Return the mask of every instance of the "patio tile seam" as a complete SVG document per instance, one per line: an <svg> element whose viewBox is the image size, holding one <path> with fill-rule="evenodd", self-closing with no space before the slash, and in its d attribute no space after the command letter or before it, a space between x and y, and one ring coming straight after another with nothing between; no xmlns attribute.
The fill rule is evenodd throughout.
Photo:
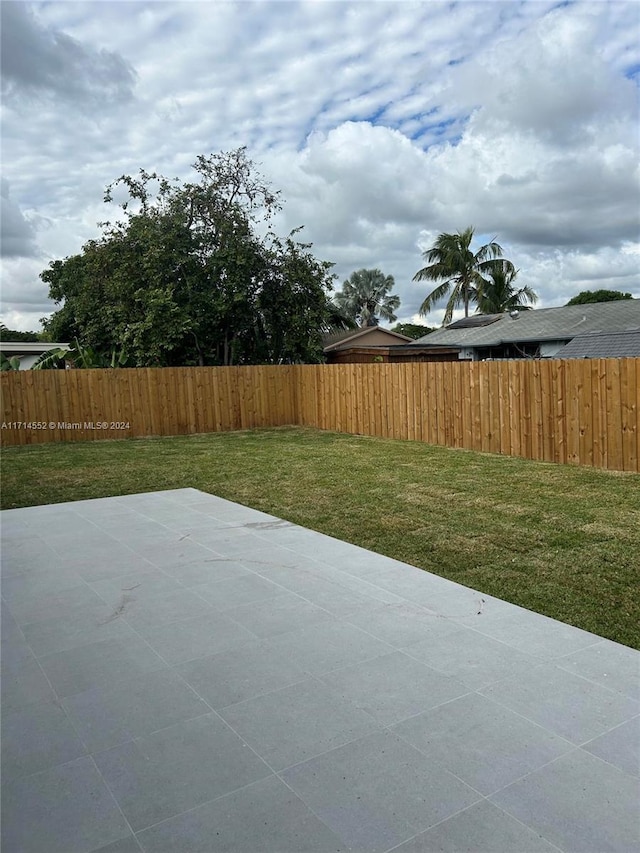
<svg viewBox="0 0 640 853"><path fill-rule="evenodd" d="M137 557L142 557L138 553L121 539L99 528L96 528L110 538L114 540L114 544L117 544L123 546ZM55 553L61 561L65 561L65 554L59 550L61 546L56 547L56 545L50 543L45 540L43 540ZM68 552L66 556L67 562L69 559Z"/></svg>
<svg viewBox="0 0 640 853"><path fill-rule="evenodd" d="M558 660L553 660L548 662L557 668L569 674L580 678L598 687L613 693L617 695L622 696L636 703L640 713L640 689L636 691L636 695L631 695L627 692L618 688L596 680L592 677L574 671L566 667L560 666ZM638 654L638 664L640 668L640 651Z"/></svg>
<svg viewBox="0 0 640 853"><path fill-rule="evenodd" d="M296 791L282 776L285 771L283 770L276 773L276 776L296 798L300 800L310 813L326 827L336 836L342 840L342 839L336 829L330 826L317 812L313 807L312 804L307 801L302 794ZM345 849L348 849L345 841Z"/></svg>
<svg viewBox="0 0 640 853"><path fill-rule="evenodd" d="M248 698L216 709L202 696L198 692L194 687L192 687L183 675L177 671L177 667L182 666L182 664L176 664L173 668L176 673L195 694L215 713L223 719L220 712L250 702L254 701L259 698L263 698L298 685L303 684L311 680L317 681L317 679L309 674L286 685L259 693ZM234 731L234 733L241 737L232 727L225 719L226 725Z"/></svg>
<svg viewBox="0 0 640 853"><path fill-rule="evenodd" d="M559 655L545 654L543 661L558 665L559 661L565 658L592 648L604 642L614 642L605 637L601 637L568 653ZM508 643L504 640L485 632L480 628L468 625L466 625L470 630L474 630L484 636L497 642L502 643L523 653L532 654L529 652L523 652L522 648ZM573 629L577 632L585 631L585 629L557 620L547 617L559 625ZM535 611L530 610L526 612L541 616L545 616L545 614L539 614ZM510 602L504 602L510 605Z"/></svg>
<svg viewBox="0 0 640 853"><path fill-rule="evenodd" d="M289 787L295 795L321 820L323 820L320 816L316 814L311 805L307 800L302 792L298 792L288 784L282 775L296 768L299 768L310 762L329 755L350 745L366 739L372 736L372 732L358 737L351 740L346 743L337 745L326 751L317 755L306 758L302 761L291 765L276 772L276 776ZM456 814L462 811L488 799L488 797L484 795L475 788L468 782L466 782L449 769L438 763L433 762L438 764L439 769L448 776L454 779L478 797L475 800L464 808L455 813ZM388 726L383 726L378 734L383 731L402 741L404 745L424 756L420 750L395 733L390 731ZM409 836L401 841L400 844L404 844L414 836ZM415 834L418 835L433 827L429 826ZM448 815L445 820L454 815ZM333 828L332 832L337 832ZM389 853L385 849L384 853Z"/></svg>
<svg viewBox="0 0 640 853"><path fill-rule="evenodd" d="M613 763L602 756L592 752L584 748L589 742L586 742L586 744L582 744L577 747L581 753L598 759L602 762L630 779L637 784L640 782L640 769L636 775L631 773L618 765Z"/></svg>
<svg viewBox="0 0 640 853"><path fill-rule="evenodd" d="M111 788L104 777L92 754L90 757L91 761L98 775L114 803L119 813L131 833L135 838L135 833L118 800ZM121 840L127 837L123 836Z"/></svg>
<svg viewBox="0 0 640 853"><path fill-rule="evenodd" d="M523 654L527 654L533 657L539 658L541 662L556 662L563 657L575 654L579 651L581 652L603 642L607 638L598 638L577 650L573 650L565 655L551 657L547 654L541 655L527 651L501 638L493 636L481 627L459 622L458 619L468 617L449 617L460 626L480 634L484 637ZM549 617L544 617L549 619L561 626L573 629L578 633L585 630ZM539 614L535 611L527 610L523 608L518 608L523 610L527 613L531 613L541 617L546 614ZM502 602L515 608L519 607L505 600L500 599Z"/></svg>
<svg viewBox="0 0 640 853"><path fill-rule="evenodd" d="M33 655L33 659L49 687L52 693L52 697L44 700L39 699L25 704L20 708L8 713L20 713L27 707L43 704L43 702L54 701L62 708L62 702L64 697L61 697L55 689L45 670L42 666L40 658L34 653L29 645L29 649ZM8 688L6 686L2 692L6 692ZM5 675L5 680L10 680L6 677ZM55 652L51 654L56 654Z"/></svg>
<svg viewBox="0 0 640 853"><path fill-rule="evenodd" d="M223 800L242 791L248 790L253 786L262 783L272 776L265 776L234 789L183 811L141 828L133 832L138 842L137 835L163 825L179 817L193 813L212 804ZM298 799L302 799L293 790L292 792ZM273 772L273 777L279 778L277 773ZM90 853L99 853L100 847L96 850Z"/></svg>
<svg viewBox="0 0 640 853"><path fill-rule="evenodd" d="M83 588L87 588L97 596L105 605L109 606L110 602L99 591L94 589L92 585L94 583L99 583L102 581L88 580L79 575L81 583L62 591L65 592L69 592L74 589ZM3 601L20 629L42 622L55 617L47 616L40 619L31 620L26 622L19 622L12 608L12 604L3 597ZM75 605L70 605L71 608L86 609L87 604L77 604ZM123 575L105 579L108 580L116 581L120 578L124 578L128 576L126 572ZM170 575L166 574L162 569L157 569L171 579L173 579ZM24 639L29 646L29 644L23 632ZM108 617L107 622L112 620L113 617ZM59 618L64 618L64 616L60 616Z"/></svg>
<svg viewBox="0 0 640 853"><path fill-rule="evenodd" d="M558 666L556 660L543 660L534 668L548 667L552 667L562 673L570 675L594 687L602 690L616 697L621 697L634 704L636 711L628 719L635 717L640 711L640 700L636 699L621 691L603 684L587 677ZM504 679L500 679L497 683L504 681L511 680L515 677L511 676ZM488 689L489 685L485 685L478 689L478 691ZM616 726L620 724L616 723Z"/></svg>
<svg viewBox="0 0 640 853"><path fill-rule="evenodd" d="M487 795L485 798L512 816L505 807L493 802L492 798L508 788L520 783L524 780L539 773L543 770L558 762L563 761L570 757L572 753L587 756L591 759L596 759L611 768L622 776L632 781L637 782L637 777L633 777L617 766L612 764L604 759L589 752L576 745L573 749L567 751L544 763L532 770L513 780L507 784Z"/></svg>
<svg viewBox="0 0 640 853"><path fill-rule="evenodd" d="M476 802L459 810L453 814L440 820L408 839L406 839L393 847L384 851L384 853L392 853L397 850L405 844L418 838L425 833L430 831L448 821L461 815L465 812L476 807L479 804ZM486 796L484 800L523 827L531 832L532 828L518 818L510 814L496 804L490 801ZM552 848L560 853L566 853L566 851L558 847L545 836L540 833L538 829L533 830L533 831L547 842Z"/></svg>
<svg viewBox="0 0 640 853"><path fill-rule="evenodd" d="M491 699L505 710L515 714L530 723L559 739L567 742L577 749L582 748L585 744L590 742L629 722L637 717L637 713L632 714L630 717L624 719L611 728L606 728L593 737L586 741L569 741L567 737L560 732L547 727L536 720L519 711L517 711L508 705L503 703L492 697L487 696L482 692L485 688L483 687L476 691L481 696L486 699Z"/></svg>
<svg viewBox="0 0 640 853"><path fill-rule="evenodd" d="M523 780L524 779L561 759L565 758L573 752L583 751L576 745L566 741L569 748L553 758L540 764L533 769L528 771L520 776L515 778L506 784L499 787L487 794L483 794L479 790L478 793L483 799L488 800L506 788ZM417 745L412 743L400 733L391 731L391 733L400 738L419 752L426 758L430 760L435 764L457 778L466 785L476 791L472 784L457 776L452 770L448 768L439 760L430 756ZM549 733L554 735L543 727L538 726ZM563 740L558 734L553 736Z"/></svg>
<svg viewBox="0 0 640 853"><path fill-rule="evenodd" d="M133 637L114 637L116 638L99 639L58 650L38 655L34 652L33 653L39 663L57 655L97 645L106 642L125 642ZM159 657L166 666L170 666L155 650L144 637L136 629L123 619L122 620L136 636L136 638L142 640L150 649L155 655ZM61 698L68 698L66 696Z"/></svg>
<svg viewBox="0 0 640 853"><path fill-rule="evenodd" d="M567 745L567 749L563 754L571 751L579 746L561 735L555 732L523 714L499 703L491 697L485 696L479 690L469 689L466 693L425 709L388 725L384 728L390 728L418 717L425 713L432 711L470 696L475 695L492 702L504 711L505 710L560 741L564 741ZM625 721L619 725L629 722Z"/></svg>
<svg viewBox="0 0 640 853"><path fill-rule="evenodd" d="M133 744L139 741L143 741L160 733L165 732L174 727L190 722L214 715L229 728L231 728L225 720L218 714L216 710L207 705L209 709L193 716L189 716L173 722L169 723L151 731L135 736L103 748L96 749L88 753L92 757L97 756L115 749L119 749L128 744ZM241 738L244 745L250 748L250 745ZM239 734L232 729L232 730L237 737L241 737ZM252 750L255 754L264 761L253 749ZM272 768L269 768L274 772Z"/></svg>
<svg viewBox="0 0 640 853"><path fill-rule="evenodd" d="M274 769L266 758L259 753L220 713L224 710L248 703L257 699L283 691L295 686L311 681L318 683L325 687L324 683L314 676L310 674L306 677L289 685L272 690L224 707L226 708L215 709L188 683L184 677L177 673L201 700L211 709L211 713L215 714L233 734L237 737L262 761L266 764L275 776L293 767L326 754L334 749L341 748L368 735L360 735L336 746L305 758L303 762L298 762L278 770ZM372 722L380 732L385 728L365 711L362 712L371 718ZM207 713L199 716L208 716Z"/></svg>
<svg viewBox="0 0 640 853"><path fill-rule="evenodd" d="M616 724L616 725L602 733L591 738L578 745L583 748L589 744L605 735L615 731L623 726L627 725L634 720L637 720L640 724L640 711L628 719Z"/></svg>

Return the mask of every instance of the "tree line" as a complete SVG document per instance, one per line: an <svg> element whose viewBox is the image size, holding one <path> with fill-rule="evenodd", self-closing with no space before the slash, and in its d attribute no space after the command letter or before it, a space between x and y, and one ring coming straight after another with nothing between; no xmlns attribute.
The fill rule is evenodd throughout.
<svg viewBox="0 0 640 853"><path fill-rule="evenodd" d="M281 208L280 193L272 189L242 148L196 158L193 180L185 183L142 169L135 175L123 175L106 188L104 202L116 206L116 220L99 223L102 235L86 243L79 254L52 262L41 274L58 309L42 321L43 333L17 333L2 327L2 340L42 339L73 342L71 357L78 366L154 366L318 362L323 361L323 336L330 331L396 322L401 298L392 292L395 280L378 269L355 270L334 294L333 263L315 258L311 244L299 240L300 227L283 237L274 232L271 221ZM473 227L452 234L442 233L423 254L425 265L413 277L414 282L430 281L435 284L418 311L423 316L445 301L444 325L450 322L456 308L491 313L529 309L538 299L529 285L517 286L518 271L495 240L473 251ZM394 327L414 339L430 331L429 327L410 323ZM40 367L61 366L63 353L50 352L40 361ZM609 291L597 291L601 300L632 296ZM570 301L589 301L584 293Z"/></svg>

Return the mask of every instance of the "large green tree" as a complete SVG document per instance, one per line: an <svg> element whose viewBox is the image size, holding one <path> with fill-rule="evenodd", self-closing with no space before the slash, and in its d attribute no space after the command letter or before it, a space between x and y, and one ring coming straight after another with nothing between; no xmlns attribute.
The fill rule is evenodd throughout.
<svg viewBox="0 0 640 853"><path fill-rule="evenodd" d="M594 291L583 291L568 301L567 306L575 305L606 302L631 299L633 298L631 293L602 289Z"/></svg>
<svg viewBox="0 0 640 853"><path fill-rule="evenodd" d="M333 322L327 299L332 286L331 264L314 258L310 244L297 241L295 230L283 240L271 230L270 219L279 208L279 199L242 149L198 158L194 166L195 180L184 184L141 169L137 176L124 175L106 189L105 203L121 198L116 221L102 223L102 237L87 243L80 254L51 264L40 276L49 284L50 297L62 306L43 326L53 339L79 341L80 345L102 353L124 352L131 363L139 365L242 364L322 360L322 330Z"/></svg>
<svg viewBox="0 0 640 853"><path fill-rule="evenodd" d="M0 341L7 342L37 342L40 340L38 333L29 331L20 331L7 328L4 324L0 322Z"/></svg>
<svg viewBox="0 0 640 853"><path fill-rule="evenodd" d="M515 310L519 311L528 310L537 302L538 296L529 285L525 285L518 289L514 283L519 271L514 268L509 262L498 260L493 263L485 273L481 288L475 296L479 313L488 314L496 314Z"/></svg>
<svg viewBox="0 0 640 853"><path fill-rule="evenodd" d="M481 246L476 252L472 251L471 244L474 234L474 228L470 227L454 234L443 233L438 236L433 247L422 253L427 265L414 274L413 281L426 281L440 282L425 299L419 309L419 313L424 316L440 302L447 299L443 325L450 323L455 309L463 305L466 318L471 303L478 300L493 262L503 254L503 249L495 240ZM501 259L506 269L514 268L510 261Z"/></svg>
<svg viewBox="0 0 640 853"><path fill-rule="evenodd" d="M343 283L342 290L334 295L334 300L341 310L355 321L362 327L375 326L381 320L393 323L397 318L394 312L401 305L399 296L389 294L394 286L394 278L390 275L385 276L379 269L362 269L352 273Z"/></svg>

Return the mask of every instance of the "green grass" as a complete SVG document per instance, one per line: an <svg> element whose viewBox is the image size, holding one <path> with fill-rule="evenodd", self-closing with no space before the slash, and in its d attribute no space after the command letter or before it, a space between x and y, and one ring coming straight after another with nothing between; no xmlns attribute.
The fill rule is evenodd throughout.
<svg viewBox="0 0 640 853"><path fill-rule="evenodd" d="M292 428L283 428L187 437L37 445L4 449L2 457L2 509L191 486L230 499L390 556L633 647L640 648L640 476L543 463L406 442Z"/></svg>

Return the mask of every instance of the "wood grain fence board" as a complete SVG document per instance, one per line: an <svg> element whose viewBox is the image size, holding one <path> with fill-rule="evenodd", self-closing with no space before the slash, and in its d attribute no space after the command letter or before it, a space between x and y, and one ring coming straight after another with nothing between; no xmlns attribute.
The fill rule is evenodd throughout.
<svg viewBox="0 0 640 853"><path fill-rule="evenodd" d="M305 393L307 404L307 416L306 425L311 426L319 423L321 419L320 416L320 373L316 365L304 370L303 375L305 378Z"/></svg>
<svg viewBox="0 0 640 853"><path fill-rule="evenodd" d="M392 438L394 435L394 401L392 395L392 386L388 362L377 365L380 382L380 400L381 422L381 436Z"/></svg>
<svg viewBox="0 0 640 853"><path fill-rule="evenodd" d="M43 406L38 402L34 387L35 381L35 372L29 371L24 371L24 378L21 377L21 395L24 395L24 405L22 409L24 416L18 419L28 423L33 421L40 422L42 420L39 414L40 410ZM21 429L21 439L24 444L41 443L43 439L40 434L43 430Z"/></svg>
<svg viewBox="0 0 640 853"><path fill-rule="evenodd" d="M396 373L399 392L398 419L398 426L399 438L402 440L410 440L410 436L415 413L410 407L409 396L413 397L410 386L411 376L411 363L407 362L397 362L393 364Z"/></svg>
<svg viewBox="0 0 640 853"><path fill-rule="evenodd" d="M580 441L579 443L580 423L579 371L580 367L579 361L575 359L569 359L566 366L567 410L567 464L579 464Z"/></svg>
<svg viewBox="0 0 640 853"><path fill-rule="evenodd" d="M501 362L494 361L489 363L489 422L488 426L489 440L488 448L491 453L501 453L501 448L500 443L501 433L500 424L499 393Z"/></svg>
<svg viewBox="0 0 640 853"><path fill-rule="evenodd" d="M361 380L358 384L358 371L354 371L354 380L359 387L360 393L359 428L358 434L365 435L372 435L371 414L371 365L367 364L360 374Z"/></svg>
<svg viewBox="0 0 640 853"><path fill-rule="evenodd" d="M509 390L510 426L511 437L510 441L513 454L524 457L526 453L526 447L524 446L523 417L526 409L526 405L523 400L522 377L522 373L518 362L508 362Z"/></svg>
<svg viewBox="0 0 640 853"><path fill-rule="evenodd" d="M622 442L621 438L622 422L620 376L620 360L612 360L607 373L607 430L608 460L609 467L619 470L623 470Z"/></svg>
<svg viewBox="0 0 640 853"><path fill-rule="evenodd" d="M533 453L533 414L532 381L530 363L521 361L517 362L520 381L520 409L522 421L521 431L522 435L521 442L521 452L524 457L530 459L534 458Z"/></svg>
<svg viewBox="0 0 640 853"><path fill-rule="evenodd" d="M538 360L534 360L531 365L530 376L530 400L531 422L531 458L535 459L542 458L542 430L541 413L542 403L541 396L540 363Z"/></svg>
<svg viewBox="0 0 640 853"><path fill-rule="evenodd" d="M400 397L400 387L398 381L398 371L395 369L401 365L388 363L383 365L385 376L385 395L386 407L388 412L389 424L389 434L391 438L401 438L402 434L402 401Z"/></svg>
<svg viewBox="0 0 640 853"><path fill-rule="evenodd" d="M592 359L590 364L591 382L591 391L593 407L592 452L593 465L600 467L605 467L606 461L606 415L604 409L606 402L606 387L604 383L603 359Z"/></svg>
<svg viewBox="0 0 640 853"><path fill-rule="evenodd" d="M481 384L483 380L481 374L481 364L474 362L467 362L465 366L468 372L470 379L470 404L469 441L465 446L467 449L480 451L482 447L481 424Z"/></svg>
<svg viewBox="0 0 640 853"><path fill-rule="evenodd" d="M441 436L441 443L446 446L453 446L454 442L454 428L454 401L452 383L452 371L444 369L444 363L442 363L441 394L441 403L443 408L443 412L447 413L446 417L442 418L443 428Z"/></svg>
<svg viewBox="0 0 640 853"><path fill-rule="evenodd" d="M432 444L437 444L437 399L435 365L434 363L428 363L424 366L425 374L425 383L423 387L423 399L426 395L427 401L427 405L425 411L426 417L423 421L423 440Z"/></svg>
<svg viewBox="0 0 640 853"><path fill-rule="evenodd" d="M419 419L420 409L420 390L416 362L411 362L406 364L407 400L408 430L408 439L414 441L419 440L420 436L420 423Z"/></svg>
<svg viewBox="0 0 640 853"><path fill-rule="evenodd" d="M353 435L357 431L355 425L354 414L355 402L351 394L351 378L353 365L346 363L342 365L342 384L343 391L341 399L342 421L344 425L343 430Z"/></svg>
<svg viewBox="0 0 640 853"><path fill-rule="evenodd" d="M434 394L433 398L437 419L435 442L439 445L446 445L446 419L444 415L444 365L440 362L435 362L435 371Z"/></svg>
<svg viewBox="0 0 640 853"><path fill-rule="evenodd" d="M579 464L584 465L593 465L593 419L594 415L592 397L591 369L584 369L589 366L584 362L580 362L580 383L579 387L580 395L580 418L581 422L580 426L579 447Z"/></svg>
<svg viewBox="0 0 640 853"><path fill-rule="evenodd" d="M16 372L13 391L11 395L12 410L10 416L3 416L3 421L8 421L16 423L26 423L35 419L31 412L36 412L35 416L39 422L41 419L40 412L41 405L35 410L37 404L32 387L35 380L34 376L27 377L25 370L25 377L21 376L20 372ZM15 437L16 443L21 444L39 443L42 439L38 436L30 436L30 430L23 428L18 428L3 436L5 440ZM55 436L49 440L57 440ZM48 411L50 407L43 407Z"/></svg>
<svg viewBox="0 0 640 853"><path fill-rule="evenodd" d="M413 396L410 390L411 364L407 362L405 363L396 363L395 367L400 368L399 372L399 381L401 389L401 404L399 408L400 416L401 436L402 440L411 440L410 436L412 432L413 412L410 402L410 395Z"/></svg>
<svg viewBox="0 0 640 853"><path fill-rule="evenodd" d="M554 359L552 363L554 381L555 421L554 430L555 444L554 453L555 461L562 464L567 463L568 448L567 444L568 440L567 431L567 382L566 371L564 368L565 363Z"/></svg>
<svg viewBox="0 0 640 853"><path fill-rule="evenodd" d="M394 439L401 440L404 436L403 423L404 419L403 414L403 409L406 404L402 394L404 390L401 379L403 364L395 363L391 363L387 365L390 384L390 410L392 414L392 428L391 435Z"/></svg>
<svg viewBox="0 0 640 853"><path fill-rule="evenodd" d="M542 447L542 454L541 458L545 461L554 461L554 436L555 420L552 403L553 375L553 362L542 360L540 364L541 390Z"/></svg>
<svg viewBox="0 0 640 853"><path fill-rule="evenodd" d="M638 466L637 449L638 409L638 390L636 382L636 371L632 359L625 358L620 360L621 380L621 399L622 453L623 467L625 471L636 471Z"/></svg>
<svg viewBox="0 0 640 853"><path fill-rule="evenodd" d="M499 453L506 455L510 455L511 451L511 427L509 413L509 383L508 362L499 362L498 381L498 387L497 391L498 399L499 431Z"/></svg>
<svg viewBox="0 0 640 853"><path fill-rule="evenodd" d="M485 453L489 451L490 438L489 434L490 430L490 393L491 395L490 380L489 363L483 365L483 369L479 375L479 405L478 409L479 427L479 450Z"/></svg>
<svg viewBox="0 0 640 853"><path fill-rule="evenodd" d="M640 394L640 358L633 359L635 366L636 388L637 393L636 400L636 411L637 415L636 428L636 454L637 466L636 470L640 473Z"/></svg>
<svg viewBox="0 0 640 853"><path fill-rule="evenodd" d="M383 436L382 423L382 412L380 392L381 387L380 368L380 364L373 364L370 368L370 396L372 419L372 428L370 434L376 436Z"/></svg>

